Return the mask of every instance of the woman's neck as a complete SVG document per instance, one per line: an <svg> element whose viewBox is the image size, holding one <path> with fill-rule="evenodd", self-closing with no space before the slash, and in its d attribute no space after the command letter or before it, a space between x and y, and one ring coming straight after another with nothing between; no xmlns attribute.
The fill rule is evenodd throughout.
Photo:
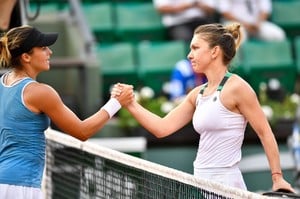
<svg viewBox="0 0 300 199"><path fill-rule="evenodd" d="M16 78L29 77L30 77L30 76L27 71L23 70L13 69L10 74L14 77Z"/></svg>
<svg viewBox="0 0 300 199"><path fill-rule="evenodd" d="M31 77L26 73L28 72L21 70L17 70L13 69L11 72L7 73L4 79L4 83L7 85L13 85L23 79L27 77Z"/></svg>
<svg viewBox="0 0 300 199"><path fill-rule="evenodd" d="M222 69L213 71L210 73L206 74L208 85L208 87L214 87L218 86L220 82L221 82L227 71L227 67L226 69Z"/></svg>

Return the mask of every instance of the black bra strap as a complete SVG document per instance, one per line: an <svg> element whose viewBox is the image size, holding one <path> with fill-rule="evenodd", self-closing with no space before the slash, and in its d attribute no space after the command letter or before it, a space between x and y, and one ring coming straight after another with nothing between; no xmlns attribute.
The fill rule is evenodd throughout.
<svg viewBox="0 0 300 199"><path fill-rule="evenodd" d="M230 76L232 76L232 73L231 73L227 71L225 74L225 75L219 85L217 89L217 91L221 91L224 85ZM200 93L202 96L206 87L207 89L208 84L207 82L205 85L203 85L200 91Z"/></svg>
<svg viewBox="0 0 300 199"><path fill-rule="evenodd" d="M202 87L200 91L200 94L203 95L205 89L208 85L208 83L205 83Z"/></svg>
<svg viewBox="0 0 300 199"><path fill-rule="evenodd" d="M217 89L217 91L221 91L226 82L231 75L232 77L232 73L226 72L225 76L224 77L219 85Z"/></svg>

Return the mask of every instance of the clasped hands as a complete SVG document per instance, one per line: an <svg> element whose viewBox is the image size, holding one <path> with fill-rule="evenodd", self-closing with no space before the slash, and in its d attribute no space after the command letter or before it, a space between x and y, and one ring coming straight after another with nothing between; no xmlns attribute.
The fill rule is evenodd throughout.
<svg viewBox="0 0 300 199"><path fill-rule="evenodd" d="M114 85L111 91L111 98L116 98L122 106L122 107L126 107L127 106L132 102L134 101L134 95L133 86L131 85L120 83L118 83Z"/></svg>

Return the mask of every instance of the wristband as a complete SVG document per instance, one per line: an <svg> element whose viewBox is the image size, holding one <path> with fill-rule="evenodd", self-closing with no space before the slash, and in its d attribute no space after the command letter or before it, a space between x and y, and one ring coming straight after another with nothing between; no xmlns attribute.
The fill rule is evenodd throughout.
<svg viewBox="0 0 300 199"><path fill-rule="evenodd" d="M110 100L100 109L103 109L108 113L110 118L112 118L114 114L120 110L121 109L121 105L117 99L115 98L110 98Z"/></svg>

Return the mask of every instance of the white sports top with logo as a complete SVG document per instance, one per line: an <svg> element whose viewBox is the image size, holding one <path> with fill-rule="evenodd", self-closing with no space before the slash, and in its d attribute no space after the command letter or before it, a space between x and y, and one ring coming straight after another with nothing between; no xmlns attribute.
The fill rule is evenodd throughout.
<svg viewBox="0 0 300 199"><path fill-rule="evenodd" d="M211 96L201 96L206 87L204 86L197 97L196 108L193 118L193 125L195 130L200 134L200 138L197 155L193 165L194 165L194 171L198 170L202 173L220 171L224 169L227 170L231 168L238 168L237 165L241 159L241 147L243 142L245 129L247 122L244 116L233 112L227 109L222 103L220 99L220 94L224 84L231 75L231 73L227 73L216 91Z"/></svg>

